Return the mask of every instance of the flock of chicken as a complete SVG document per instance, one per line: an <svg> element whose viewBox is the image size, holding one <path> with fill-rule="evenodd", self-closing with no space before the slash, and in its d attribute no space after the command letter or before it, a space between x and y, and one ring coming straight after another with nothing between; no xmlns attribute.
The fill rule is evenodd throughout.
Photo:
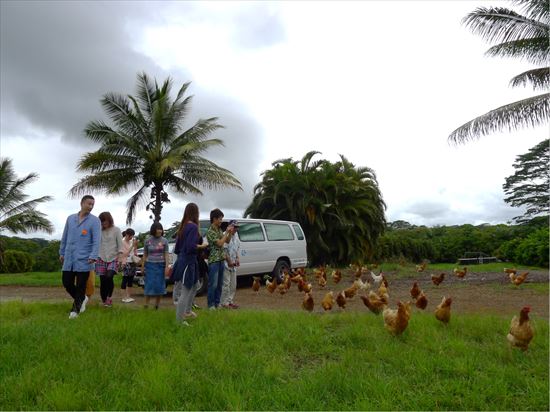
<svg viewBox="0 0 550 412"><path fill-rule="evenodd" d="M342 309L346 307L348 301L358 295L368 309L376 315L382 314L386 329L393 335L398 335L404 332L408 325L411 315L411 307L413 303L418 309L423 310L428 306L428 300L424 292L415 281L410 290L411 300L407 302L398 301L396 310L389 308L389 284L381 270L377 276L372 270L378 265L361 266L357 265L350 265L354 271L355 279L351 286L339 292L335 295L333 291L328 291L320 302L324 311L330 311L336 305ZM303 267L291 271L285 271L282 281L278 283L276 277L266 281L265 289L272 294L276 292L283 295L289 291L293 283L297 285L298 290L304 293L302 308L312 313L315 304L312 293L313 285L308 280L308 275ZM534 335L529 319L530 307L526 306L520 311L520 315L513 317L507 339L510 344L525 351ZM452 298L444 296L434 312L435 318L445 324L450 323ZM320 288L324 289L328 284L327 266L321 266L312 271ZM528 271L517 275L517 270L504 268L504 272L509 275L510 281L518 287L527 277ZM331 272L331 279L333 284L338 284L342 279L342 272L337 269ZM441 284L446 276L443 272L438 275L431 275L432 283L437 286ZM468 271L467 266L462 269L456 268L452 271L457 278L464 278ZM254 292L258 293L261 287L260 277L254 277L252 288ZM416 272L423 272L427 266L427 262L416 266ZM366 280L362 279L366 273Z"/></svg>

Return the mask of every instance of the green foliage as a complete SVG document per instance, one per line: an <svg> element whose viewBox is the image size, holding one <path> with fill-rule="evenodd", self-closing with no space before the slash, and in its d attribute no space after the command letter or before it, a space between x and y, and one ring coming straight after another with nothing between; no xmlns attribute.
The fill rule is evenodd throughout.
<svg viewBox="0 0 550 412"><path fill-rule="evenodd" d="M516 221L521 222L528 220L534 216L542 214L548 215L550 212L550 196L549 192L550 184L550 175L548 171L548 164L550 164L550 139L545 139L526 153L517 157L513 165L515 170L514 174L506 178L503 187L504 191L507 196L504 201L515 207L524 206L528 206L524 215L514 218Z"/></svg>
<svg viewBox="0 0 550 412"><path fill-rule="evenodd" d="M502 245L499 252L507 258L520 264L532 265L544 267L549 267L549 230L547 226L546 228L541 228L530 234L525 239L515 239Z"/></svg>
<svg viewBox="0 0 550 412"><path fill-rule="evenodd" d="M150 210L155 221L160 221L163 205L170 202L168 189L180 194L202 194L200 188L215 189L228 187L241 189L241 185L230 171L219 166L202 156L209 149L223 145L223 140L208 137L223 126L219 125L216 117L199 120L186 131L183 125L190 108L192 96L184 97L190 83L183 84L174 100L170 96L172 81L169 77L160 87L145 74L138 75L136 96L109 93L103 96L101 104L114 125L114 129L102 121L92 121L85 128L86 137L100 145L97 151L88 153L79 161L77 170L88 174L70 189L73 196L81 195L91 190L100 191L110 195L121 195L131 190L138 189L127 202L127 224L131 223L134 218L138 205L146 204L146 210Z"/></svg>
<svg viewBox="0 0 550 412"><path fill-rule="evenodd" d="M546 93L541 94L499 107L466 123L451 133L449 140L456 142L462 142L497 131L531 127L547 123L550 116L550 94L547 89L550 84L550 71L548 67L549 51L550 14L547 0L516 0L511 3L518 5L522 8L521 13L500 6L490 7L479 7L464 18L463 23L475 33L491 43L496 43L487 52L487 56L508 57L523 59L532 64L545 66L531 69L514 77L510 83L513 87L530 85L535 90L541 90Z"/></svg>
<svg viewBox="0 0 550 412"><path fill-rule="evenodd" d="M32 270L35 271L41 271L50 272L57 271L61 270L61 264L59 260L59 253L60 241L51 241L48 245L43 248L34 255L35 261Z"/></svg>
<svg viewBox="0 0 550 412"><path fill-rule="evenodd" d="M365 261L371 256L375 245L385 226L384 205L374 171L366 167L357 167L340 154L340 161L333 163L326 160L313 161L312 159L318 152L313 151L308 153L299 161L284 159L274 162L272 169L264 171L262 181L256 185L252 202L245 211L244 215L256 218L276 219L296 221L300 223L305 233L308 245L308 257L312 264L328 263L333 264L342 264Z"/></svg>
<svg viewBox="0 0 550 412"><path fill-rule="evenodd" d="M1 268L3 273L21 273L30 271L32 269L34 262L34 258L28 253L20 251L14 250L5 250L3 258L3 263Z"/></svg>
<svg viewBox="0 0 550 412"><path fill-rule="evenodd" d="M0 242L2 242L6 251L18 251L27 253L33 257L33 263L32 267L26 270L41 271L48 272L60 270L61 266L59 259L59 246L60 242L56 240L50 241L38 238L26 239L15 237L0 236ZM12 271L5 271L10 273Z"/></svg>
<svg viewBox="0 0 550 412"><path fill-rule="evenodd" d="M107 311L93 303L82 316L72 322L67 319L67 304L56 304L9 302L0 305L2 332L0 350L1 410L548 410L548 321L533 319L537 333L527 353L508 350L505 337L511 319L484 315L455 315L447 327L440 325L431 314L413 313L409 327L401 337L393 337L384 329L381 317L366 313L333 313L319 316L305 312L235 311L201 312L190 328L176 325L173 310L148 311L117 306ZM86 386L75 385L74 376Z"/></svg>

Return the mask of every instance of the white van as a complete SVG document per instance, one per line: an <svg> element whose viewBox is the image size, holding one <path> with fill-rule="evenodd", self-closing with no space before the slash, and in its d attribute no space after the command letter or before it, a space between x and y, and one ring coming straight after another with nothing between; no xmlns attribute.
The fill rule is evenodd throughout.
<svg viewBox="0 0 550 412"><path fill-rule="evenodd" d="M237 234L240 244L240 266L237 271L237 276L260 275L270 274L282 280L282 274L285 269L290 269L306 267L308 262L305 235L299 223L290 221L240 218L236 220L239 226ZM210 220L200 220L200 232L204 237L210 225ZM233 219L223 218L228 222Z"/></svg>

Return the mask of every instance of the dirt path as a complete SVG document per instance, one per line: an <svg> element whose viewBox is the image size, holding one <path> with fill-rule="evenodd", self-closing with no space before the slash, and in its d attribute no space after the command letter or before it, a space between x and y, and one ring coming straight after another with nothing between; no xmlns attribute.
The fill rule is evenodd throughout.
<svg viewBox="0 0 550 412"><path fill-rule="evenodd" d="M531 305L533 316L549 319L549 302L548 289L541 291L543 285L548 283L548 272L530 272L525 283L517 287L511 284L506 276L501 273L482 272L468 275L463 279L448 275L440 287L432 284L430 274L422 274L414 278L394 279L391 272L387 272L386 276L389 282L390 306L394 306L397 300L410 300L409 291L414 281L418 281L420 288L424 290L429 302L426 311L432 312L443 296L453 296L453 313L483 313L510 316L517 313L524 305ZM303 294L297 290L295 285L283 296L277 293L270 294L264 287L257 293L252 291L250 279L240 279L235 301L243 308L267 310L301 310ZM66 301L69 305L70 299L62 287L40 287L0 286L0 302L12 300L21 300L25 302L40 301L49 301L53 302ZM314 277L310 275L309 280L313 285L313 297L316 304L314 311L321 312L320 300L331 289L335 294L351 285L353 278L349 275L339 283L335 285L329 277L327 286L323 289L319 288ZM115 289L113 300L115 305L127 305L131 307L139 307L144 303L143 288L133 288L135 303L125 304L121 302L122 296L120 289ZM347 302L346 311L364 311L368 310L357 296ZM163 298L162 305L166 308L172 308L171 287L169 287L169 293ZM206 296L196 297L196 303L202 307L206 307ZM92 299L98 302L98 290ZM539 291L531 286L536 285L540 286ZM342 310L336 308L332 311Z"/></svg>

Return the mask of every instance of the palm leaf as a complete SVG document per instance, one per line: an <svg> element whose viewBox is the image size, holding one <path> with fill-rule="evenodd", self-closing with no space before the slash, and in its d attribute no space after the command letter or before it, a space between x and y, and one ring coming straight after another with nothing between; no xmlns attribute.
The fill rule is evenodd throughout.
<svg viewBox="0 0 550 412"><path fill-rule="evenodd" d="M525 86L530 83L534 90L547 90L550 85L550 68L548 67L543 68L533 69L520 74L516 76L509 82L512 87Z"/></svg>

